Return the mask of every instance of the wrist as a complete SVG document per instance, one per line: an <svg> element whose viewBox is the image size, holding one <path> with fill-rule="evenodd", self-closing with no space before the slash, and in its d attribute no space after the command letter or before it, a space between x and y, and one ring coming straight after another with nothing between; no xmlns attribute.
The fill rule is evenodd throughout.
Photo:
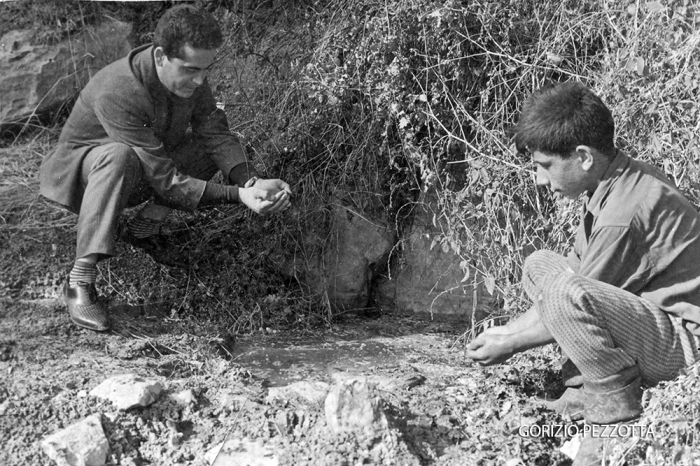
<svg viewBox="0 0 700 466"><path fill-rule="evenodd" d="M257 176L253 176L244 184L244 188L246 188L253 187L259 179L259 177Z"/></svg>

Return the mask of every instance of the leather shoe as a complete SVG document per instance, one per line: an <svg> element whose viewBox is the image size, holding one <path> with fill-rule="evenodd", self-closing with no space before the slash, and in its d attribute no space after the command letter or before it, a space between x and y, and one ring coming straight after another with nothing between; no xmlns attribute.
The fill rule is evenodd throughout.
<svg viewBox="0 0 700 466"><path fill-rule="evenodd" d="M97 292L94 284L90 284L79 282L74 286L70 286L69 280L65 281L63 297L71 318L76 325L95 331L105 331L109 329L109 322L107 312L103 304L99 303L97 296Z"/></svg>
<svg viewBox="0 0 700 466"><path fill-rule="evenodd" d="M127 225L120 233L119 237L123 241L137 248L141 249L151 257L156 262L163 265L180 268L187 268L189 264L187 258L170 246L165 235L159 234L154 235L144 238L137 238L130 230Z"/></svg>

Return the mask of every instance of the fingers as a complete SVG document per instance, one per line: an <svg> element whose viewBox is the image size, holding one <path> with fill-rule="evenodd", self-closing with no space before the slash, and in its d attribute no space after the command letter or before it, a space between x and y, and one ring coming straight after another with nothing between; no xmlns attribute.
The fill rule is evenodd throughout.
<svg viewBox="0 0 700 466"><path fill-rule="evenodd" d="M279 180L279 184L280 190L287 192L290 196L292 193L291 188L289 184L281 180Z"/></svg>
<svg viewBox="0 0 700 466"><path fill-rule="evenodd" d="M279 191L271 200L265 201L271 203L266 206L264 210L260 211L261 214L273 214L283 212L287 210L291 206L291 202L289 198L289 194L285 191Z"/></svg>

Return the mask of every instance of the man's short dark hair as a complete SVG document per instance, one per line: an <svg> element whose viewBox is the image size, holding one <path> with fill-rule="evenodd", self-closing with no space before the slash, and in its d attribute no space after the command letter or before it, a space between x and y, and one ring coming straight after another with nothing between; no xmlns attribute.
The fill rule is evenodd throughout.
<svg viewBox="0 0 700 466"><path fill-rule="evenodd" d="M208 12L189 5L178 5L168 10L158 21L153 40L154 47L162 47L169 58L183 58L182 49L187 43L193 48L211 50L221 47L223 40L221 30L215 18Z"/></svg>
<svg viewBox="0 0 700 466"><path fill-rule="evenodd" d="M572 81L542 88L533 93L524 105L515 133L515 143L519 152L533 152L537 151L567 157L573 153L578 145L586 145L595 149L604 154L611 156L615 153L614 136L614 121L610 111L598 96L582 83Z"/></svg>

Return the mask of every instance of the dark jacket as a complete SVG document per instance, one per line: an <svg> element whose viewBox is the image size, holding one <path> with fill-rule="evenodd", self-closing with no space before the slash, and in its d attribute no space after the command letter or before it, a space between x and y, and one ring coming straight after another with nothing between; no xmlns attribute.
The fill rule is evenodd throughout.
<svg viewBox="0 0 700 466"><path fill-rule="evenodd" d="M190 98L183 99L169 92L158 79L153 58L153 46L146 45L133 50L125 57L107 66L94 75L82 91L61 133L57 148L43 160L40 170L40 189L42 195L65 206L75 213L79 211L82 198L80 185L82 160L92 148L112 142L122 142L132 147L141 161L144 178L160 196L190 210L197 206L204 190L206 182L178 172L167 154L184 141L188 128L192 129L192 135L219 166L235 167L246 162L245 156L239 140L230 133L225 113L218 108L207 81L197 89Z"/></svg>

